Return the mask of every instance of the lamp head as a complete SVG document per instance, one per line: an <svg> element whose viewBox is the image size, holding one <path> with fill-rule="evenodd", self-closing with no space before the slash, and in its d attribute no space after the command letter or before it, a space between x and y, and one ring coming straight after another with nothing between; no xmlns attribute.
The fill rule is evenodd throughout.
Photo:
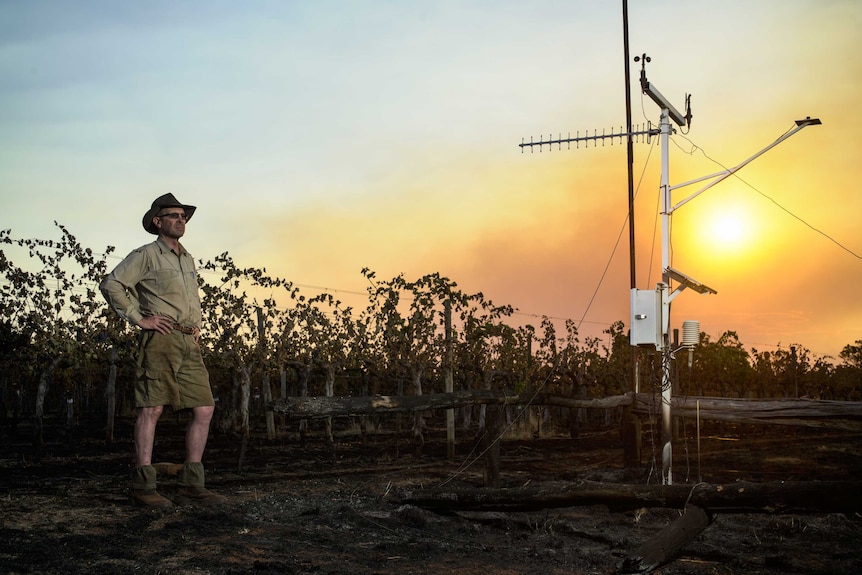
<svg viewBox="0 0 862 575"><path fill-rule="evenodd" d="M820 119L807 117L803 120L795 120L796 125L802 127L802 126L817 125L821 125L822 123Z"/></svg>

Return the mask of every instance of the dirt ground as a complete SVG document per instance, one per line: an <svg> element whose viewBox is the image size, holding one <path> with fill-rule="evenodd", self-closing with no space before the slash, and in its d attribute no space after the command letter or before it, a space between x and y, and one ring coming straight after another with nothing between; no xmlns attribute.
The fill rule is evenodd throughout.
<svg viewBox="0 0 862 575"><path fill-rule="evenodd" d="M96 422L67 434L47 427L45 452L39 464L33 461L29 426L20 424L14 434L5 429L0 448L0 573L275 574L367 575L378 574L613 574L622 559L681 513L667 508L613 513L603 506L557 509L526 513L461 513L441 515L399 503L399 496L413 489L440 486L481 489L483 464L467 465L476 446L470 437L458 442L455 461L447 461L443 433L431 428L421 456L416 456L408 433L338 434L334 450L325 444L319 424L313 424L310 440L302 447L293 426L273 442L257 431L249 442L239 471L240 440L229 434L213 433L205 459L209 487L228 497L228 504L215 508L178 506L164 511L132 507L127 496L132 445L130 420L119 424L114 444L106 444ZM722 514L671 562L653 572L663 574L862 574L862 519L853 513L812 515ZM700 453L691 434L675 445L674 474L676 483L846 479L859 477L862 466L862 434L797 428L758 428L715 425L703 429ZM632 482L622 467L622 451L617 429L583 430L576 439L560 436L503 441L501 474L506 486L577 480ZM163 417L157 435L156 460L181 462L184 421L177 415ZM636 480L646 482L654 457L649 434L644 432L644 465ZM172 477L164 477L159 488L169 498L175 490Z"/></svg>

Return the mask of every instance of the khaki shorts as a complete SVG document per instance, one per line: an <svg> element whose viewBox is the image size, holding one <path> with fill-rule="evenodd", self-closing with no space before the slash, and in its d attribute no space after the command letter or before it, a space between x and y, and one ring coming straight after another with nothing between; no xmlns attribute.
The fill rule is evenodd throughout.
<svg viewBox="0 0 862 575"><path fill-rule="evenodd" d="M199 345L195 341L193 336L174 331L167 335L163 335L155 331L147 330L142 332L139 342L135 397L136 407L151 407L169 405L176 409L184 409L201 406L213 406L214 402L209 380L208 372L203 362Z"/></svg>

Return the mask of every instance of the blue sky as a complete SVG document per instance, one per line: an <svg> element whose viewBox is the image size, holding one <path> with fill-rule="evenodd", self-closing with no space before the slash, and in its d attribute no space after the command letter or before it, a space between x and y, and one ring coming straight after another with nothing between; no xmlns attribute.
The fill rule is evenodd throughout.
<svg viewBox="0 0 862 575"><path fill-rule="evenodd" d="M360 269L367 266L383 277L441 272L464 287L520 309L525 322L535 313L584 320L583 333L596 336L614 320L628 320L628 244L625 236L611 259L626 213L625 147L620 145L529 154L517 148L522 138L622 126L624 118L621 3L598 0L515 2L190 2L85 2L0 2L0 165L1 227L23 237L53 237L55 219L93 249L114 244L120 256L150 239L138 222L152 200L166 191L199 207L184 243L200 259L228 251L243 265L259 266L302 285L363 292ZM852 1L664 1L629 2L631 55L650 54L648 77L678 108L691 92L694 121L688 133L675 135L671 160L671 183L717 171L716 162L732 166L767 145L802 116L821 116L824 126L805 130L739 173L745 181L724 182L674 216L674 265L719 290L710 300L685 294L674 303L674 318L698 319L713 337L735 329L747 347L800 344L819 354L837 354L844 345L862 338L861 261L787 213L795 214L857 253L862 252L855 167L861 152L858 96L862 74L862 5ZM660 150L640 143L635 149L639 287L651 288L659 274L654 229ZM749 230L743 245L720 245L705 235L710 223L733 205ZM634 122L658 121L658 109L636 89L639 64L632 63Z"/></svg>

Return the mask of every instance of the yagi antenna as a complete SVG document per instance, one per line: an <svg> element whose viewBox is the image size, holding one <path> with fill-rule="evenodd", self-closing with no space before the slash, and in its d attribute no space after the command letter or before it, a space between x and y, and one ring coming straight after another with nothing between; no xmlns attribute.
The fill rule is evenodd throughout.
<svg viewBox="0 0 862 575"><path fill-rule="evenodd" d="M541 153L546 145L551 149L556 145L558 150L562 148L562 144L567 144L567 149L571 149L571 143L575 143L577 149L582 141L588 146L592 141L595 148L601 140L603 147L606 140L610 140L612 146L615 138L621 144L624 138L632 137L634 142L641 142L644 136L647 144L651 143L651 136L659 135L659 128L653 128L651 122L648 122L645 129L643 125L637 126L637 131L625 132L621 126L617 133L612 127L609 134L603 129L602 134L598 134L596 129L591 136L587 130L584 136L580 136L579 130L573 138L569 132L567 137L563 138L561 134L554 140L552 134L546 139L542 136L535 142L532 137L528 143L522 137L522 142L519 146L523 152L525 147L530 147L532 152L534 146L538 146Z"/></svg>
<svg viewBox="0 0 862 575"><path fill-rule="evenodd" d="M646 143L651 143L651 137L660 135L660 129L652 126L650 121L646 126L640 125L630 132L625 132L621 127L618 132L611 128L610 133L606 133L604 129L600 135L595 129L591 136L587 130L582 137L578 131L573 138L569 132L565 139L560 133L555 140L551 134L546 140L543 135L536 141L531 137L528 143L523 137L520 146L522 153L527 146L533 151L534 147L538 146L541 153L546 145L553 151L553 145L558 145L558 150L562 148L562 144L567 144L567 149L571 149L571 143L575 143L577 149L582 141L588 146L591 141L595 148L600 140L604 146L605 140L610 140L612 146L615 138L620 144L624 138L632 138L632 142L639 143L645 139ZM686 115L681 114L646 78L645 64L652 59L645 54L635 57L633 61L642 63L640 82L642 91L650 97L660 108L668 110L668 115L677 125L690 127L692 116L690 106L690 95L686 94Z"/></svg>

